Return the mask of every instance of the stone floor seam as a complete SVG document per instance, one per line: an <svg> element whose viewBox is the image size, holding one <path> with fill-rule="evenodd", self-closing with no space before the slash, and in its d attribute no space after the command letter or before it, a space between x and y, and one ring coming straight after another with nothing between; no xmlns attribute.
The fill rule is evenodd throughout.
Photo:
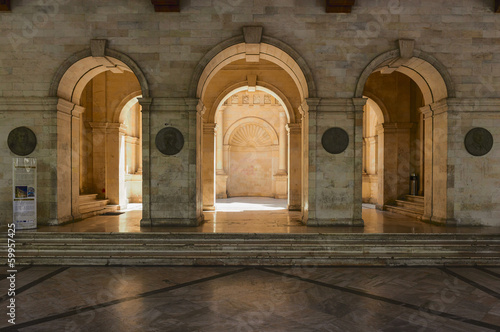
<svg viewBox="0 0 500 332"><path fill-rule="evenodd" d="M475 268L481 271L497 278L500 278L500 274L490 270L484 267L478 266L475 267Z"/></svg>
<svg viewBox="0 0 500 332"><path fill-rule="evenodd" d="M31 268L32 267L34 266L32 265L26 265L28 266L19 267L21 268L17 269L17 274L18 274L27 270ZM8 273L4 274L0 274L0 280L6 279L10 274Z"/></svg>
<svg viewBox="0 0 500 332"><path fill-rule="evenodd" d="M446 273L457 278L482 291L486 293L499 299L500 299L500 293L494 291L469 279L469 278L463 276L458 273L451 270L445 267L441 267L440 269Z"/></svg>
<svg viewBox="0 0 500 332"><path fill-rule="evenodd" d="M18 324L16 324L16 328L20 329L63 318L86 312L95 310L107 307L125 302L134 300L152 295L190 286L236 274L252 269L246 267L240 269L227 272L204 278L199 279L184 283L166 287L146 292L136 295L114 300L107 302L85 307L78 308L62 313L44 317L30 321ZM12 331L10 326L6 328L0 328L0 331Z"/></svg>
<svg viewBox="0 0 500 332"><path fill-rule="evenodd" d="M51 278L54 276L63 272L70 268L71 267L63 267L61 268L60 268L55 271L51 272L46 275L31 282L23 286L16 289L16 294L19 294ZM0 298L0 301L4 301L8 299L10 297L6 294Z"/></svg>
<svg viewBox="0 0 500 332"><path fill-rule="evenodd" d="M500 325L495 325L472 319L467 318L444 312L430 309L423 307L388 298L380 296L359 290L330 284L294 275L265 268L260 267L256 269L278 275L284 276L293 279L299 280L321 286L337 290L342 292L346 292L360 296L366 297L375 300L384 302L402 307L419 311L445 318L451 319L457 321L462 322L481 327L492 329L495 331L500 331Z"/></svg>

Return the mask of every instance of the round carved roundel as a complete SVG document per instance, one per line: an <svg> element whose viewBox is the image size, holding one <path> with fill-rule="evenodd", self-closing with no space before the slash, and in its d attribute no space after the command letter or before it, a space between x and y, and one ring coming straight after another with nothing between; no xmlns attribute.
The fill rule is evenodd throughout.
<svg viewBox="0 0 500 332"><path fill-rule="evenodd" d="M464 144L466 149L471 155L476 156L482 156L488 153L492 149L493 143L493 138L490 132L483 128L473 128L467 133L465 137Z"/></svg>
<svg viewBox="0 0 500 332"><path fill-rule="evenodd" d="M36 136L32 130L26 127L19 127L14 129L9 133L7 142L10 150L15 154L20 156L24 156L28 155L34 151L36 147L37 143Z"/></svg>
<svg viewBox="0 0 500 332"><path fill-rule="evenodd" d="M174 155L178 153L182 150L184 143L184 138L181 132L177 129L173 127L167 127L160 130L156 136L155 144L159 151L165 155Z"/></svg>
<svg viewBox="0 0 500 332"><path fill-rule="evenodd" d="M339 154L345 151L348 146L349 142L349 137L346 131L341 128L333 127L326 130L322 137L321 143L324 149L328 152L332 154Z"/></svg>

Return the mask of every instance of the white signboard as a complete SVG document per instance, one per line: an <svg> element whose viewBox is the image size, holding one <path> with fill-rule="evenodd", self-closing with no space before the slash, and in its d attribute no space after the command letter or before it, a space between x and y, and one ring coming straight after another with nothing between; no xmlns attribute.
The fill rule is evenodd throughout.
<svg viewBox="0 0 500 332"><path fill-rule="evenodd" d="M36 158L13 158L13 221L16 229L31 229L37 227L36 203L37 187L36 189L37 177Z"/></svg>

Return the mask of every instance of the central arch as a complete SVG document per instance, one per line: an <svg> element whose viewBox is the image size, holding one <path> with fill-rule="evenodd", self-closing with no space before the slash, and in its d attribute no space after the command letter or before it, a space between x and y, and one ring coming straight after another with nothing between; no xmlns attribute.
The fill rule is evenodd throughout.
<svg viewBox="0 0 500 332"><path fill-rule="evenodd" d="M285 190L288 194L288 209L293 210L301 210L306 219L307 195L306 189L308 168L307 153L308 146L307 109L307 99L316 95L312 75L303 58L289 46L273 38L262 36L258 43L245 41L245 37L239 36L217 45L202 59L195 70L189 93L199 99L198 112L198 123L197 158L197 180L200 185L198 192L201 198L199 203L205 211L214 210L217 193L222 192L216 179L226 176L217 163L217 150L225 143L230 146L230 140L221 123L219 110L227 104L230 97L237 98L239 93L254 94L262 93L270 95L284 110L281 129L267 127L269 133L274 131L276 138L272 139L274 148L281 151L286 147L286 152L280 152L281 157L286 153L287 158L279 160L286 160L286 166L272 176L285 182ZM254 115L250 113L238 123L252 121L256 123L263 119L256 120ZM261 123L257 127L265 131L266 126ZM290 155L296 156L290 161ZM270 76L271 71L275 74Z"/></svg>

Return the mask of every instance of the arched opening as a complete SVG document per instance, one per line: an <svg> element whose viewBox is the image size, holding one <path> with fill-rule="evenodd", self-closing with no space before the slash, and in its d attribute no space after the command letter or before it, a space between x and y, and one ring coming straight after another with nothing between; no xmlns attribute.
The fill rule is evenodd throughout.
<svg viewBox="0 0 500 332"><path fill-rule="evenodd" d="M97 214L110 213L126 209L129 203L141 204L142 200L142 124L141 107L138 102L138 98L149 94L144 76L130 58L116 51L106 50L104 56L93 56L89 50L78 53L63 64L53 81L51 92L59 96L57 133L58 141L58 222L86 218Z"/></svg>
<svg viewBox="0 0 500 332"><path fill-rule="evenodd" d="M238 196L260 196L286 200L288 210L301 211L306 219L307 193L305 189L307 185L307 101L309 90L308 81L301 66L287 53L275 46L262 42L258 44L236 43L213 55L199 75L196 88L196 96L201 100L198 108L200 119L199 130L203 133L198 141L200 166L198 173L201 186L202 198L200 203L205 211L214 211L216 206L216 199ZM248 54L252 46L252 57Z"/></svg>
<svg viewBox="0 0 500 332"><path fill-rule="evenodd" d="M375 204L377 208L423 219L442 222L450 218L453 214L447 203L448 186L447 181L447 97L452 93L449 77L444 67L432 57L414 49L412 58L401 58L397 50L382 54L371 62L360 77L356 96L363 96L368 99L364 108L363 123L363 202Z"/></svg>
<svg viewBox="0 0 500 332"><path fill-rule="evenodd" d="M287 112L278 99L267 93L265 88L257 87L256 91L248 91L248 86L246 90L239 89L227 95L222 104L218 108L215 122L217 127L216 142L216 198L243 197L253 196L264 197L271 197L279 199L288 199L287 157L289 153L286 131L287 119Z"/></svg>
<svg viewBox="0 0 500 332"><path fill-rule="evenodd" d="M405 212L391 206L396 205L407 208L413 204L405 201L409 199L413 201L420 200L423 205L423 186L420 182L415 185L414 192L411 192L411 174L421 179L424 173L423 164L424 153L423 146L423 119L420 115L419 109L423 106L423 96L416 83L407 76L398 72L383 74L375 71L368 79L365 86L365 95L374 97L368 99L364 109L363 119L363 202L375 204L379 209L392 209L397 212ZM423 206L419 207L415 203L413 208L423 215ZM410 194L417 197L408 198Z"/></svg>

